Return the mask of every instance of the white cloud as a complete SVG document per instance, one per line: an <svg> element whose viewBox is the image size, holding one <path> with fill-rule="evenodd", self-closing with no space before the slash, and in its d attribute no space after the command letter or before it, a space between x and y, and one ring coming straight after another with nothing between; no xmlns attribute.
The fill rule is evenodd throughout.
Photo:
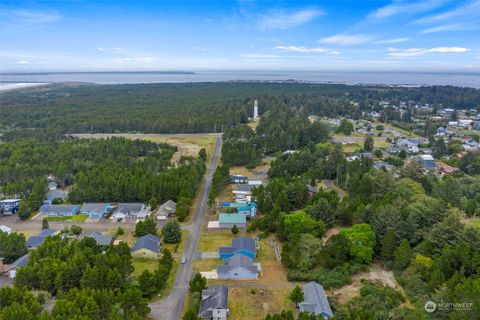
<svg viewBox="0 0 480 320"><path fill-rule="evenodd" d="M441 6L449 0L421 0L419 1L411 2L399 1L395 1L372 12L367 16L367 19L383 19L399 15L426 12L437 8Z"/></svg>
<svg viewBox="0 0 480 320"><path fill-rule="evenodd" d="M337 54L340 52L329 49L320 47L316 48L311 48L300 46L277 46L276 48L280 50L292 52L301 53L311 54L320 53Z"/></svg>
<svg viewBox="0 0 480 320"><path fill-rule="evenodd" d="M280 29L285 29L301 25L310 21L319 16L324 15L324 11L317 9L306 9L294 12L275 11L262 15L258 23L259 27L263 30Z"/></svg>
<svg viewBox="0 0 480 320"><path fill-rule="evenodd" d="M113 58L112 61L116 63L126 63L135 62L146 63L151 63L157 60L156 58L148 57L120 57L118 58Z"/></svg>
<svg viewBox="0 0 480 320"><path fill-rule="evenodd" d="M283 58L277 55L265 54L246 54L241 56L244 58L251 59L274 59Z"/></svg>
<svg viewBox="0 0 480 320"><path fill-rule="evenodd" d="M117 48L114 48L114 51L119 52L123 51L123 49L119 47L115 47Z"/></svg>
<svg viewBox="0 0 480 320"><path fill-rule="evenodd" d="M327 43L343 45L352 45L365 43L370 41L373 39L369 36L363 35L362 34L354 35L338 34L336 35L319 39L320 42Z"/></svg>
<svg viewBox="0 0 480 320"><path fill-rule="evenodd" d="M29 65L30 63L29 61L25 60L24 60L17 61L17 64L22 65Z"/></svg>
<svg viewBox="0 0 480 320"><path fill-rule="evenodd" d="M447 53L464 53L470 50L462 47L435 47L433 48L412 48L406 49L388 48L389 53L387 54L391 57L410 57L421 56L432 53L440 53L444 54Z"/></svg>
<svg viewBox="0 0 480 320"><path fill-rule="evenodd" d="M102 47L97 47L96 50L100 52L102 52L106 50Z"/></svg>
<svg viewBox="0 0 480 320"><path fill-rule="evenodd" d="M10 13L9 15L13 18L21 22L29 24L40 24L61 21L62 17L59 13L43 12L23 10L18 10Z"/></svg>
<svg viewBox="0 0 480 320"><path fill-rule="evenodd" d="M479 25L475 25L463 23L454 23L452 24L445 24L436 26L422 30L421 33L425 34L438 32L447 31L457 31L464 30L475 29L479 27Z"/></svg>
<svg viewBox="0 0 480 320"><path fill-rule="evenodd" d="M451 19L463 18L470 19L473 17L480 17L480 0L474 0L472 1L468 1L462 5L451 10L438 14L431 15L417 20L416 22L421 24L430 23L436 23L444 21L447 21Z"/></svg>
<svg viewBox="0 0 480 320"><path fill-rule="evenodd" d="M386 39L377 41L376 43L381 44L394 44L404 42L409 40L408 36L403 38Z"/></svg>

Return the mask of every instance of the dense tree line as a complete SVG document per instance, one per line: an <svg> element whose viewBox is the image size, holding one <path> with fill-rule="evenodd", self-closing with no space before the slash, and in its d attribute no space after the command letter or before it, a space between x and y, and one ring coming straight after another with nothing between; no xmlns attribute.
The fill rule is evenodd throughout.
<svg viewBox="0 0 480 320"><path fill-rule="evenodd" d="M3 262L6 264L10 264L20 257L27 253L25 235L14 232L8 234L5 232L0 231L0 257L4 258Z"/></svg>
<svg viewBox="0 0 480 320"><path fill-rule="evenodd" d="M43 202L47 189L46 175L53 174L61 187L71 186L69 197L70 203L97 202L145 202L152 200L152 206L170 199L179 202L179 215L184 219L188 214L190 205L205 171L204 159L183 156L175 167L169 162L176 148L166 144L158 144L143 140L130 140L116 137L105 139L79 139L65 138L61 140L43 140L36 138L13 140L0 144L0 180L1 190L4 196L22 197L18 214L23 220L37 210Z"/></svg>
<svg viewBox="0 0 480 320"><path fill-rule="evenodd" d="M138 283L144 297L151 297L155 294L166 288L168 278L173 266L174 261L170 251L167 249L162 249L162 257L159 261L157 268L152 272L148 270L144 270L142 274L138 277Z"/></svg>
<svg viewBox="0 0 480 320"><path fill-rule="evenodd" d="M56 236L49 236L40 247L30 253L28 265L17 270L15 281L15 288L0 289L0 319L7 319L120 319L144 319L150 310L140 288L134 285L131 280L132 267L130 249L127 244L121 243L117 246L99 247L94 239L87 237L78 242ZM26 289L46 291L57 298L50 314L45 312L41 312L41 305L46 301L35 300L32 294ZM168 274L171 266L166 270L162 270L162 274Z"/></svg>
<svg viewBox="0 0 480 320"><path fill-rule="evenodd" d="M354 118L360 116L360 111L378 107L381 100L388 100L397 105L401 101L413 100L419 103L439 104L455 108L474 108L480 105L480 95L477 89L446 86L438 87L433 92L432 87L420 87L414 88L394 87L354 86L329 84L273 83L236 83L145 84L97 85L52 85L45 88L33 88L1 93L0 120L0 128L55 128L65 132L142 132L149 133L207 132L220 131L222 125L226 129L239 123L245 123L253 110L253 98L258 97L261 114L274 107L280 107L284 109L301 108L307 113L325 116L350 116Z"/></svg>

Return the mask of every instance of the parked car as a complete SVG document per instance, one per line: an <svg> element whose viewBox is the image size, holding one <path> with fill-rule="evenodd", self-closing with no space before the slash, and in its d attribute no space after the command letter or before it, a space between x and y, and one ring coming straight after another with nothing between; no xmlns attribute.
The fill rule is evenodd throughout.
<svg viewBox="0 0 480 320"><path fill-rule="evenodd" d="M186 256L184 254L181 259L181 264L185 264L187 260Z"/></svg>

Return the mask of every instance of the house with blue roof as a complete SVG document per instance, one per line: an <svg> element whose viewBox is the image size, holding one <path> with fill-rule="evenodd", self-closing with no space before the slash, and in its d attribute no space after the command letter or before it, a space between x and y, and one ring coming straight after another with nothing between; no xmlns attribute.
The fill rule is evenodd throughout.
<svg viewBox="0 0 480 320"><path fill-rule="evenodd" d="M32 236L27 240L26 245L27 249L31 250L34 249L42 244L48 236L52 236L56 234L58 232L52 229L43 229L38 235L34 236Z"/></svg>
<svg viewBox="0 0 480 320"><path fill-rule="evenodd" d="M84 203L80 209L80 213L82 214L86 214L91 218L103 218L107 212L113 208L111 204L107 203Z"/></svg>
<svg viewBox="0 0 480 320"><path fill-rule="evenodd" d="M237 237L232 240L232 245L227 247L219 247L219 257L224 260L229 259L236 255L243 255L249 258L254 259L256 258L257 245L255 240L251 238L247 237Z"/></svg>
<svg viewBox="0 0 480 320"><path fill-rule="evenodd" d="M140 257L153 258L157 258L160 252L160 237L150 234L146 234L146 235L139 237L131 249L132 256Z"/></svg>
<svg viewBox="0 0 480 320"><path fill-rule="evenodd" d="M258 279L259 266L254 263L252 258L250 258L242 254L238 254L224 261L225 264L217 266L218 279L227 279L244 280L248 279L250 280L254 280Z"/></svg>
<svg viewBox="0 0 480 320"><path fill-rule="evenodd" d="M48 204L51 205L55 199L60 199L64 202L67 198L67 193L62 191L56 190L52 190L47 193L47 197L45 201L44 200L44 204Z"/></svg>
<svg viewBox="0 0 480 320"><path fill-rule="evenodd" d="M27 266L30 253L28 253L23 256L19 258L14 262L10 265L8 267L5 271L6 271L9 278L12 279L16 277L16 273L18 268Z"/></svg>

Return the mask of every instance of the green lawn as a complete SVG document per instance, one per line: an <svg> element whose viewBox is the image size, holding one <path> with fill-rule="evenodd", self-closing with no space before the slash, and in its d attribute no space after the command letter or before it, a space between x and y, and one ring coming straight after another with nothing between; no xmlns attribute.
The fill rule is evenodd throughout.
<svg viewBox="0 0 480 320"><path fill-rule="evenodd" d="M155 259L136 258L132 258L132 263L134 267L133 276L136 278L138 278L144 270L148 270L152 272L156 269L159 263L159 261Z"/></svg>
<svg viewBox="0 0 480 320"><path fill-rule="evenodd" d="M480 228L480 220L476 220L478 221L474 221L468 222L468 225L473 226L479 228Z"/></svg>
<svg viewBox="0 0 480 320"><path fill-rule="evenodd" d="M73 217L63 216L51 216L46 218L48 219L46 220L51 221L64 221L69 220Z"/></svg>
<svg viewBox="0 0 480 320"><path fill-rule="evenodd" d="M200 238L198 249L199 252L209 252L218 251L218 247L231 245L231 242L234 237L230 229L227 230L208 230L203 232ZM239 236L242 235L241 232L237 235Z"/></svg>
<svg viewBox="0 0 480 320"><path fill-rule="evenodd" d="M88 220L88 215L73 215L75 216L71 217L70 221L75 222L84 222L87 218Z"/></svg>

